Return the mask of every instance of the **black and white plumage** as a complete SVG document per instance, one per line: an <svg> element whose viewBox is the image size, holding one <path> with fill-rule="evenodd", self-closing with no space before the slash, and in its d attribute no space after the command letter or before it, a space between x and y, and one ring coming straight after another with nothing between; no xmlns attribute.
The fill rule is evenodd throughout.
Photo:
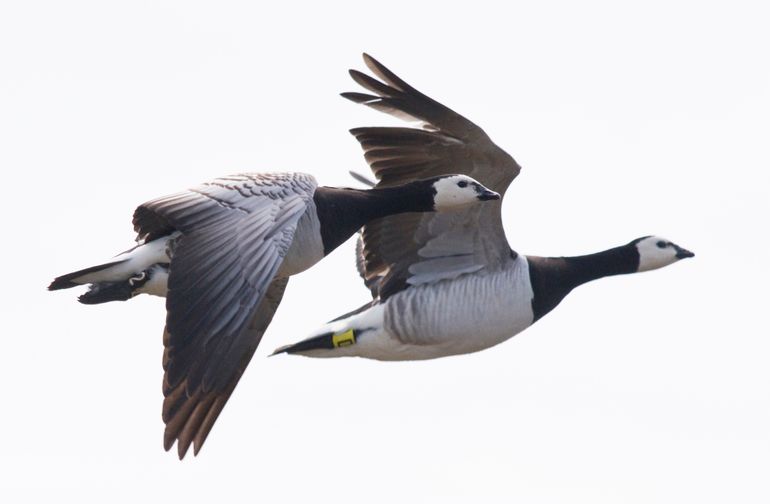
<svg viewBox="0 0 770 504"><path fill-rule="evenodd" d="M501 200L490 204L443 215L415 214L389 216L364 226L357 259L360 272L373 295L373 301L322 327L306 339L275 351L319 357L358 356L383 360L427 359L482 350L511 338L553 309L572 289L584 283L605 276L645 271L662 267L694 254L660 237L642 237L623 246L584 256L544 258L520 255L510 248L502 227ZM496 146L478 126L410 86L376 60L365 54L364 62L379 80L352 69L349 75L370 93L342 93L343 97L393 115L422 123L423 129L400 127L371 127L351 129L378 181L375 187L388 187L424 177L441 175L451 170L469 175L502 195L521 170L513 158Z"/></svg>
<svg viewBox="0 0 770 504"><path fill-rule="evenodd" d="M393 187L366 190L318 187L313 176L300 173L252 173L223 177L182 192L148 201L135 209L133 222L139 244L108 263L58 277L48 288L54 290L91 283L90 289L79 300L88 304L127 299L142 292L166 297L167 316L164 337L163 421L167 424L163 444L167 450L176 442L181 459L193 442L196 455L253 355L280 302L290 276L310 268L369 221L397 213L454 210L501 197L466 175L451 175L428 178Z"/></svg>

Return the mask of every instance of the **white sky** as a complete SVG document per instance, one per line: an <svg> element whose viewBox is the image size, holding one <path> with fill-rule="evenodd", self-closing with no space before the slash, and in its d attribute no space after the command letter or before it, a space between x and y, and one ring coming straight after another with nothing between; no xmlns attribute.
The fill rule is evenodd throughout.
<svg viewBox="0 0 770 504"><path fill-rule="evenodd" d="M767 301L770 198L770 32L764 2L645 2L623 7L615 2L431 2L345 2L101 2L3 2L0 6L0 166L3 170L2 218L4 279L0 299L4 327L0 371L4 399L0 433L0 501L136 502L146 498L189 503L239 499L258 502L521 502L532 503L767 502L770 497L770 385ZM50 293L44 289L54 276L101 261L132 245L131 215L136 204L214 177L241 171L306 171L327 185L352 185L346 170L367 168L349 127L394 124L388 117L344 101L337 93L356 89L345 70L362 67L360 52L368 51L412 84L480 125L524 167L505 199L504 219L511 247L524 254L565 255L597 251L648 234L664 235L697 254L696 258L653 273L603 280L580 288L534 327L498 347L476 354L414 364L265 356L368 298L354 271L351 241L312 270L295 278L255 358L199 456L181 462L162 450L161 375L163 301L154 297L100 306L80 306L73 291Z"/></svg>

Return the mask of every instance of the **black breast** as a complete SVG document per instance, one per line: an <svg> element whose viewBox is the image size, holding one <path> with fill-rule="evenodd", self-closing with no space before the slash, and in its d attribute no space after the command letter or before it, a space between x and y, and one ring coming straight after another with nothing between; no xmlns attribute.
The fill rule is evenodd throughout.
<svg viewBox="0 0 770 504"><path fill-rule="evenodd" d="M565 282L566 279L564 273L568 268L566 258L549 258L528 256L530 281L533 291L532 307L535 321L542 317L556 307L567 294L573 289L575 285L568 285L572 282Z"/></svg>
<svg viewBox="0 0 770 504"><path fill-rule="evenodd" d="M313 197L319 221L320 231L324 249L324 255L328 254L344 242L366 223L371 218L372 204L365 192L356 190L325 187L317 187Z"/></svg>

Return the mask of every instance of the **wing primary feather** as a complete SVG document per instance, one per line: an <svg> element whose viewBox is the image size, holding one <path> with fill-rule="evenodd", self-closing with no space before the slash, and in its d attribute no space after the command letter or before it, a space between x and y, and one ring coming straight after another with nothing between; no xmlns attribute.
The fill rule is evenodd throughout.
<svg viewBox="0 0 770 504"><path fill-rule="evenodd" d="M174 388L164 386L163 419L167 426L164 436L164 446L167 451L178 441L178 452L181 458L187 452L192 440L193 454L197 455L251 359L282 298L288 279L281 278L272 281L243 334L242 344L232 347L232 352L238 356L227 355L226 359L238 361L232 367L235 371L221 388L205 393L200 387L191 391L186 390L188 385L185 380ZM164 343L168 343L170 337L164 335Z"/></svg>
<svg viewBox="0 0 770 504"><path fill-rule="evenodd" d="M357 92L344 92L339 95L355 103L364 104L368 102L375 101L379 99L379 97L363 93Z"/></svg>
<svg viewBox="0 0 770 504"><path fill-rule="evenodd" d="M235 380L226 392L216 397L197 431L193 440L193 454L197 456L210 431L225 405L237 381Z"/></svg>
<svg viewBox="0 0 770 504"><path fill-rule="evenodd" d="M183 459L196 434L206 415L211 404L215 400L215 396L208 396L194 406L195 407L188 418L177 438L177 445L179 460Z"/></svg>
<svg viewBox="0 0 770 504"><path fill-rule="evenodd" d="M374 58L366 53L363 53L363 58L366 65L373 73L390 85L403 92L416 92L416 90L398 77L391 71Z"/></svg>
<svg viewBox="0 0 770 504"><path fill-rule="evenodd" d="M349 73L353 80L366 89L383 96L391 96L394 90L390 87L371 77L357 70L351 69Z"/></svg>
<svg viewBox="0 0 770 504"><path fill-rule="evenodd" d="M170 450L186 422L187 418L197 403L197 393L195 397L190 397L185 401L181 405L172 415L166 425L164 433L164 448L166 451ZM179 385L183 390L186 388L183 383Z"/></svg>
<svg viewBox="0 0 770 504"><path fill-rule="evenodd" d="M179 410L186 400L188 399L184 385L180 384L172 388L164 387L164 400L162 410L162 420L167 423Z"/></svg>

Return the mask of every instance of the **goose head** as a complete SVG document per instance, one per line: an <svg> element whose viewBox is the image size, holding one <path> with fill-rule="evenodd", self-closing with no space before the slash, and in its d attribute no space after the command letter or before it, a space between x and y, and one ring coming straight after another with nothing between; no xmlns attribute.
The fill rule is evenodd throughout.
<svg viewBox="0 0 770 504"><path fill-rule="evenodd" d="M500 194L489 189L471 177L464 175L449 175L426 180L425 182L430 185L433 195L433 209L437 211L442 211L474 204L480 201L499 200Z"/></svg>
<svg viewBox="0 0 770 504"><path fill-rule="evenodd" d="M632 241L630 245L636 248L639 256L639 264L637 270L639 272L657 269L670 265L682 259L694 257L693 253L664 238L657 236L647 236Z"/></svg>

